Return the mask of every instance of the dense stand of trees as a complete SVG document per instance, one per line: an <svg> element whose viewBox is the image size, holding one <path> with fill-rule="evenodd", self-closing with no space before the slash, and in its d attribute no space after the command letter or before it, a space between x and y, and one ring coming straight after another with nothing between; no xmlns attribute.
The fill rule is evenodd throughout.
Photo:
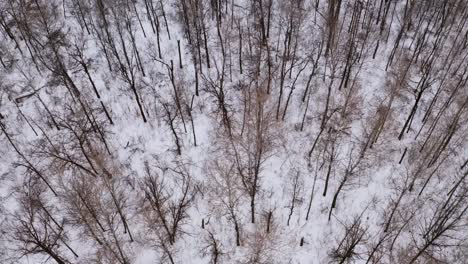
<svg viewBox="0 0 468 264"><path fill-rule="evenodd" d="M0 248L0 263L16 263L27 260L37 263L134 263L143 249L153 250L157 262L175 264L200 259L201 263L302 263L316 260L320 263L464 263L468 246L468 5L465 0L305 0L289 1L267 0L11 0L0 2Z"/></svg>

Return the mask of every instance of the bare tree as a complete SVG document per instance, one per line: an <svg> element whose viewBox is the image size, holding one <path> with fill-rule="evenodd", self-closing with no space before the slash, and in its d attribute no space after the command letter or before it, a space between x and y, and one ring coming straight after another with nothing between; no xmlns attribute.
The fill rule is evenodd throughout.
<svg viewBox="0 0 468 264"><path fill-rule="evenodd" d="M146 175L141 184L141 187L145 194L143 203L144 207L148 211L146 215L146 222L149 229L157 233L160 238L164 241L168 241L170 245L174 244L177 237L184 233L183 227L189 217L187 211L191 206L195 198L195 188L193 180L190 175L182 166L174 168L166 167L159 167L155 172L148 163L145 165Z"/></svg>
<svg viewBox="0 0 468 264"><path fill-rule="evenodd" d="M216 264L221 263L222 258L224 254L221 247L221 242L215 237L213 233L208 231L208 232L205 239L205 243L207 244L201 251L204 256L209 255L210 255L210 263L212 264Z"/></svg>
<svg viewBox="0 0 468 264"><path fill-rule="evenodd" d="M354 218L351 222L344 225L345 233L342 239L338 241L338 245L332 249L329 255L334 261L341 264L359 257L358 246L365 241L366 237L367 229L362 222L361 215Z"/></svg>
<svg viewBox="0 0 468 264"><path fill-rule="evenodd" d="M68 239L64 226L64 221L58 220L53 214L56 209L46 205L41 197L44 188L40 182L35 182L32 178L21 187L18 199L20 203L20 207L11 217L10 241L15 244L14 249L20 256L39 255L45 255L52 259L57 263L62 264L71 263L68 259L67 255L60 249L60 245L64 245L76 256L76 254L67 243Z"/></svg>
<svg viewBox="0 0 468 264"><path fill-rule="evenodd" d="M235 236L236 246L242 246L242 216L240 212L243 200L242 186L239 177L236 177L234 165L222 159L217 159L207 165L207 170L210 181L208 195L211 197L210 202L213 206L215 212L218 211L216 215L225 216L232 226L235 232Z"/></svg>

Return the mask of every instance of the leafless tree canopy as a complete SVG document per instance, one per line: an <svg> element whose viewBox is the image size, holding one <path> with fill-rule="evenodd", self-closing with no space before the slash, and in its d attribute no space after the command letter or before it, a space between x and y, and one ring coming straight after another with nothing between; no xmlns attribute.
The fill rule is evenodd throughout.
<svg viewBox="0 0 468 264"><path fill-rule="evenodd" d="M468 1L464 0L53 0L0 0L0 263L118 264L147 263L244 263L248 264L331 263L455 263L466 263L468 246Z"/></svg>

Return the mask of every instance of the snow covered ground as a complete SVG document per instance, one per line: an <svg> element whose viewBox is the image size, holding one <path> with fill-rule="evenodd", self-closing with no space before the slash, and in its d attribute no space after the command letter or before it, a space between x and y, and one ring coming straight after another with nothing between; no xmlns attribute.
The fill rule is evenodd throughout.
<svg viewBox="0 0 468 264"><path fill-rule="evenodd" d="M464 263L468 250L467 141L468 117L467 61L468 7L465 1L369 1L349 0L307 1L107 0L0 0L0 127L0 263L334 263Z"/></svg>

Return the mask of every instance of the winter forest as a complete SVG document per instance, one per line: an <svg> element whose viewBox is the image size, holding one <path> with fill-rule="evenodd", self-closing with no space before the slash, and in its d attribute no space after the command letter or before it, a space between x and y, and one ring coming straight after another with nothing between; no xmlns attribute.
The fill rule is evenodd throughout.
<svg viewBox="0 0 468 264"><path fill-rule="evenodd" d="M0 264L159 264L326 264L330 263L395 264L464 264L468 254L468 0L0 0Z"/></svg>

